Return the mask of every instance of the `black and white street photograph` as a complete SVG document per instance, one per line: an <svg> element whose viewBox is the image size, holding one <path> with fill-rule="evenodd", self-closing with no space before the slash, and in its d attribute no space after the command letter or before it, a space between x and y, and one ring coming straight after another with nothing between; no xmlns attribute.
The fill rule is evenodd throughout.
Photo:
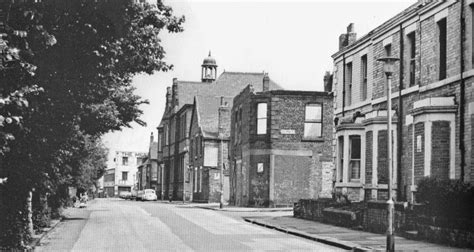
<svg viewBox="0 0 474 252"><path fill-rule="evenodd" d="M0 0L0 251L68 252L105 251L421 251L474 251L474 0L90 0Z"/></svg>

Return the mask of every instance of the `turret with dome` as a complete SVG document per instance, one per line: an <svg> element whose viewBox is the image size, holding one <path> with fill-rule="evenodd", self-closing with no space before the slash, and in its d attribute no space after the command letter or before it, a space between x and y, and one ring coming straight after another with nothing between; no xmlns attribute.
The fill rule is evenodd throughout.
<svg viewBox="0 0 474 252"><path fill-rule="evenodd" d="M202 69L202 82L212 82L216 80L217 72L217 67L216 60L211 56L211 52L209 50L209 55L203 60Z"/></svg>

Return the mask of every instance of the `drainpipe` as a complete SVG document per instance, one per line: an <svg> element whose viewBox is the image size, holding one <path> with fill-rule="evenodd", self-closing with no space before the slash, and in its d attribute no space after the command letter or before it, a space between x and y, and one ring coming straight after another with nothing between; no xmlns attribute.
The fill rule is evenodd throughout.
<svg viewBox="0 0 474 252"><path fill-rule="evenodd" d="M402 171L401 173L402 165L402 153L403 143L402 145L403 137L402 138L403 130L403 116L404 116L403 112L402 91L404 87L403 83L404 63L404 37L402 23L399 25L400 31L400 58L399 79L399 83L398 110L397 133L397 191L396 189L397 195L397 200L406 200L406 195L405 191L401 189L402 183Z"/></svg>
<svg viewBox="0 0 474 252"><path fill-rule="evenodd" d="M345 54L343 54L343 83L342 88L343 86L342 99L342 116L343 118L345 114L344 107L345 107L346 91L345 87L346 83L346 74L345 67L346 63Z"/></svg>
<svg viewBox="0 0 474 252"><path fill-rule="evenodd" d="M463 45L465 38L465 29L464 4L465 0L461 0L460 25L461 26L460 33L460 80L461 80L460 87L460 115L459 146L461 162L460 167L461 168L460 175L460 180L464 182L465 172L465 139L464 135L465 129L465 87L465 82L463 77L463 73L465 69L464 58L464 45Z"/></svg>

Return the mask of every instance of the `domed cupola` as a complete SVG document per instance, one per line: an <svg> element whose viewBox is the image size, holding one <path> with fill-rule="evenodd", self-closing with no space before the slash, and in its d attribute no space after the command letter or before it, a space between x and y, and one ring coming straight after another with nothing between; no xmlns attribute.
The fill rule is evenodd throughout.
<svg viewBox="0 0 474 252"><path fill-rule="evenodd" d="M209 55L203 60L202 69L202 82L211 82L215 81L217 74L217 67L216 60L211 56L211 52L209 52Z"/></svg>

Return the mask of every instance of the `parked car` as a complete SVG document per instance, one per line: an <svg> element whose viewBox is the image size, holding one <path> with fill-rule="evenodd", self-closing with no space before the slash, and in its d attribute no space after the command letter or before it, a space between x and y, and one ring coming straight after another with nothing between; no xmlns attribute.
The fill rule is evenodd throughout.
<svg viewBox="0 0 474 252"><path fill-rule="evenodd" d="M138 191L136 200L147 201L153 201L157 200L157 196L155 190L151 189L146 189L144 190Z"/></svg>
<svg viewBox="0 0 474 252"><path fill-rule="evenodd" d="M132 193L128 191L122 191L119 193L119 197L123 199L131 199L132 197Z"/></svg>

